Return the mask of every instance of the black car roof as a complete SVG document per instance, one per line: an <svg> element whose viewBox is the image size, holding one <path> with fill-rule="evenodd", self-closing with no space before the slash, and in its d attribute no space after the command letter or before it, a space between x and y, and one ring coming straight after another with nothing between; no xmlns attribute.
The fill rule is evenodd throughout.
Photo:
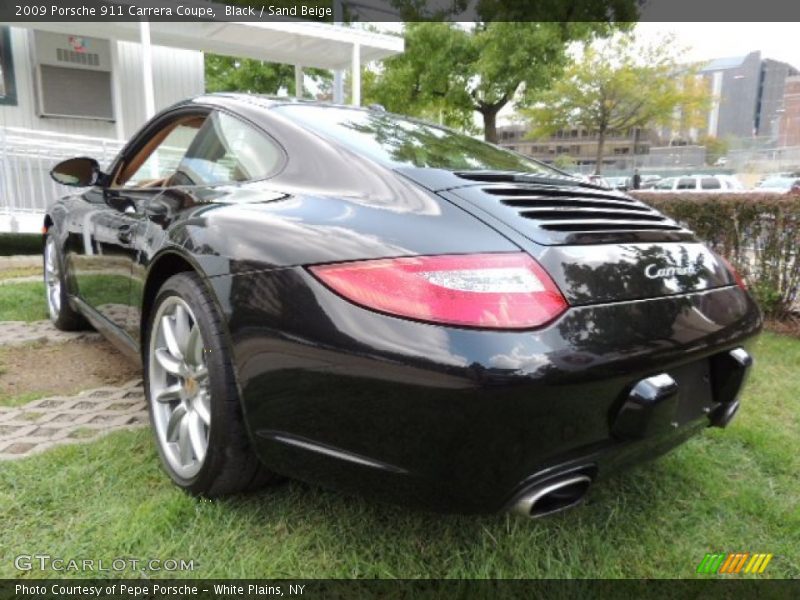
<svg viewBox="0 0 800 600"><path fill-rule="evenodd" d="M363 111L384 110L378 105L372 105L364 107L359 107L347 104L336 103L316 100L300 99L292 97L282 96L275 96L264 94L258 94L235 92L216 92L199 95L186 100L187 103L195 102L199 102L206 98L223 99L230 99L235 101L249 103L267 109L285 105L308 105L321 107L340 108Z"/></svg>

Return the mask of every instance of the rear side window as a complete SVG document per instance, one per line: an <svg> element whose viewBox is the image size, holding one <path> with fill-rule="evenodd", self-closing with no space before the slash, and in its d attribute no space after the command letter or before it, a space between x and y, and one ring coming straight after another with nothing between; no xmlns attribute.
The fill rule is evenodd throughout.
<svg viewBox="0 0 800 600"><path fill-rule="evenodd" d="M205 185L235 182L242 182L263 179L273 174L281 163L283 155L276 143L263 133L238 119L223 113L215 112L207 120L179 165L176 173L170 182L174 185Z"/></svg>
<svg viewBox="0 0 800 600"><path fill-rule="evenodd" d="M694 190L696 187L696 183L694 178L682 178L678 181L677 190Z"/></svg>
<svg viewBox="0 0 800 600"><path fill-rule="evenodd" d="M563 176L562 172L507 150L431 124L378 111L339 107L330 107L305 104L285 104L273 109L294 120L306 128L343 145L360 154L379 162L397 167L435 168L453 170L500 170L541 174L547 176Z"/></svg>
<svg viewBox="0 0 800 600"><path fill-rule="evenodd" d="M703 178L701 181L701 188L705 190L720 189L722 188L720 181L718 179L711 177L707 178Z"/></svg>

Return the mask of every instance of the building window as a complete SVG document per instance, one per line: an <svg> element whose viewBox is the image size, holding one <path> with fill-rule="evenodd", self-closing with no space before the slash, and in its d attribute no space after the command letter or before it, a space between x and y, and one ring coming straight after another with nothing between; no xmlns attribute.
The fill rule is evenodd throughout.
<svg viewBox="0 0 800 600"><path fill-rule="evenodd" d="M11 47L10 31L8 27L0 27L0 105L17 105L15 80Z"/></svg>

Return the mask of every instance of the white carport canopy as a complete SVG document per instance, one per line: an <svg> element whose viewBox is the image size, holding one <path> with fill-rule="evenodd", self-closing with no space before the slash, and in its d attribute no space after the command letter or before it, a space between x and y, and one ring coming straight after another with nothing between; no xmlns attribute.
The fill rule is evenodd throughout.
<svg viewBox="0 0 800 600"><path fill-rule="evenodd" d="M14 23L15 26L67 34L74 34L107 39L139 42L143 45L145 105L149 116L153 113L152 70L149 47L152 44L295 65L299 96L302 88L302 67L312 67L336 70L352 69L352 104L360 105L360 69L362 62L378 60L403 52L404 43L401 37L374 33L357 28L302 21L262 22L197 21L193 22L141 22L36 22ZM334 101L343 102L341 96Z"/></svg>

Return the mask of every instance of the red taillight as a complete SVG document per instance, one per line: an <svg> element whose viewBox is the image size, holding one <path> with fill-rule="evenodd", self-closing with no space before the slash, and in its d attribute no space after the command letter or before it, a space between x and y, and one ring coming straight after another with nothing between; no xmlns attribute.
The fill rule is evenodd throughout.
<svg viewBox="0 0 800 600"><path fill-rule="evenodd" d="M448 255L385 259L315 266L310 268L311 272L332 289L354 303L382 312L418 320L462 326L504 329L521 329L538 327L552 320L567 309L566 300L543 268L526 254L509 254Z"/></svg>
<svg viewBox="0 0 800 600"><path fill-rule="evenodd" d="M734 267L724 256L718 255L726 266L733 277L737 285L743 290L747 290L747 283Z"/></svg>

